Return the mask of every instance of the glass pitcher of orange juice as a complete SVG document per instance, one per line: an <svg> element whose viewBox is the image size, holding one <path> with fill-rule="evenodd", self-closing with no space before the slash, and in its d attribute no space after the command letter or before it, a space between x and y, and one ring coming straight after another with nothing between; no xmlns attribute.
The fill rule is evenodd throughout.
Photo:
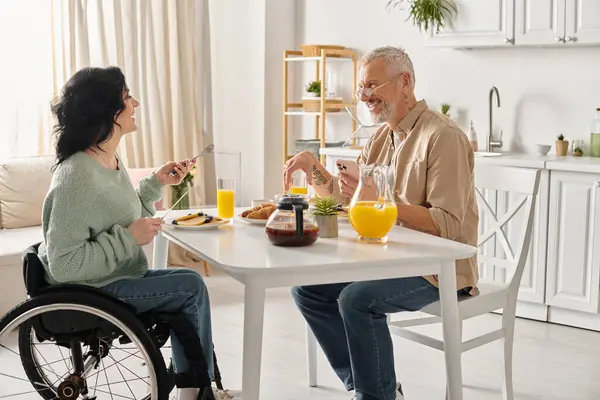
<svg viewBox="0 0 600 400"><path fill-rule="evenodd" d="M359 240L372 243L386 243L389 232L395 224L397 219L397 209L396 205L390 184L390 168L380 165L360 165L360 179L356 190L353 196L348 210L350 222L353 228L358 234Z"/></svg>

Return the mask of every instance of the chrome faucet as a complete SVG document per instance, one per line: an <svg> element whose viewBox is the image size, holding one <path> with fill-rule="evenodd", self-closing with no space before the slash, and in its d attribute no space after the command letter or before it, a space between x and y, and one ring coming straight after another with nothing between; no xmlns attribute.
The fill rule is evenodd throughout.
<svg viewBox="0 0 600 400"><path fill-rule="evenodd" d="M503 144L501 138L497 141L493 141L493 117L492 106L493 94L496 93L497 102L497 106L500 107L500 98L498 90L494 85L489 92L489 128L487 144L487 152L493 152L493 148L501 148Z"/></svg>

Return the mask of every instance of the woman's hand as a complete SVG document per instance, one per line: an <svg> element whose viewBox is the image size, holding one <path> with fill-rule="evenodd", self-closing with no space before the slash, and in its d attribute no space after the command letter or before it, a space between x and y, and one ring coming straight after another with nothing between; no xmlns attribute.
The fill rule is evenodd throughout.
<svg viewBox="0 0 600 400"><path fill-rule="evenodd" d="M183 179L192 167L195 162L190 162L190 160L184 160L180 162L176 162L170 161L163 165L156 173L157 178L161 184L166 185L176 185L182 182ZM176 171L176 174L172 176L170 175L172 171Z"/></svg>
<svg viewBox="0 0 600 400"><path fill-rule="evenodd" d="M161 218L140 218L129 225L127 228L135 239L138 245L143 246L151 242L161 229L164 222Z"/></svg>

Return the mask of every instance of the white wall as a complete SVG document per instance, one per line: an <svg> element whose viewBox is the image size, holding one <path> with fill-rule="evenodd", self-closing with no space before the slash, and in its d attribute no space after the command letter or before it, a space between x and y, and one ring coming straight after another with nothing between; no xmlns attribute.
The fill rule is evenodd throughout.
<svg viewBox="0 0 600 400"><path fill-rule="evenodd" d="M263 176L263 164L256 161L264 158L264 110L265 40L265 0L231 1L214 0L210 1L213 89L213 131L215 151L238 151L242 153L241 199L237 204L249 203L248 199L263 191L263 179L257 179ZM216 164L217 176L220 172L230 174L230 166L224 165L234 157L224 157Z"/></svg>
<svg viewBox="0 0 600 400"><path fill-rule="evenodd" d="M216 150L241 152L241 195L238 204L247 205L253 200L281 191L281 155L282 65L281 56L285 48L293 48L295 41L294 0L210 0L213 86L214 129L213 133ZM229 174L231 167L225 164L236 160L228 155L217 161L216 169Z"/></svg>
<svg viewBox="0 0 600 400"><path fill-rule="evenodd" d="M580 138L589 141L590 124L600 103L600 47L547 49L499 49L462 51L426 48L422 36L410 21L406 22L407 10L386 10L387 0L301 0L303 9L297 22L298 43L338 44L353 48L362 53L378 46L389 45L402 45L411 56L416 69L416 89L418 97L426 99L431 107L436 108L443 102L448 102L460 111L458 121L466 131L470 119L474 119L480 145L484 144L488 128L488 98L490 88L495 85L499 90L502 108L494 108L495 131L503 130L504 151L527 151L526 146L531 143L553 144L555 137L562 132L567 139Z"/></svg>

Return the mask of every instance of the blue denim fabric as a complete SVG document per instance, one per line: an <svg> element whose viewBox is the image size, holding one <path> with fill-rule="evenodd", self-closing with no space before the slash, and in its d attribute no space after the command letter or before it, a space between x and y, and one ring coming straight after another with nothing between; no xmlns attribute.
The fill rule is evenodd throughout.
<svg viewBox="0 0 600 400"><path fill-rule="evenodd" d="M396 398L397 385L394 364L393 345L385 314L406 311L416 311L431 303L439 300L439 290L422 277L411 277L395 279L297 287L292 289L293 297L297 306L311 328L333 369L348 390L356 390L356 400L392 400Z"/></svg>
<svg viewBox="0 0 600 400"><path fill-rule="evenodd" d="M100 288L130 304L140 313L151 311L157 312L178 313L185 315L195 328L201 343L206 361L208 365L210 378L214 380L213 346L211 328L211 320L209 296L206 286L201 276L191 269L172 269L149 270L144 277L136 279L123 279ZM175 372L180 373L189 372L190 366L182 346L175 335L171 335L172 356Z"/></svg>

